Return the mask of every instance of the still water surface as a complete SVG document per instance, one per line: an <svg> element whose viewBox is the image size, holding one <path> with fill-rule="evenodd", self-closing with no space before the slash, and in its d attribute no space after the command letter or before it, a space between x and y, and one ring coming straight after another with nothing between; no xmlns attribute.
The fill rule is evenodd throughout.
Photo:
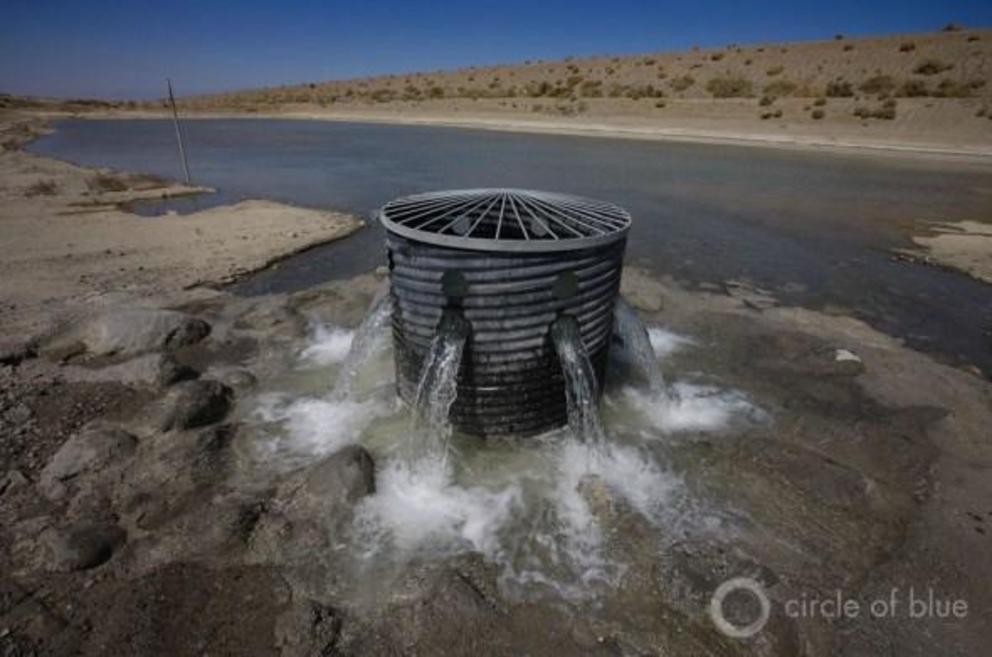
<svg viewBox="0 0 992 657"><path fill-rule="evenodd" d="M992 371L992 287L953 272L893 260L888 249L909 245L907 234L931 221L992 220L992 169L867 157L743 147L509 133L455 128L286 120L217 120L186 121L190 165L195 182L217 188L219 193L140 208L141 213L183 212L247 198L266 198L313 207L350 211L364 216L397 195L444 188L513 186L575 193L613 201L629 209L635 219L628 245L628 260L691 285L720 284L729 279L745 279L774 293L784 304L842 308L912 345ZM158 120L74 120L59 122L57 131L35 142L30 150L75 162L180 177L171 122ZM300 254L235 286L235 291L246 294L288 291L370 270L383 261L381 230L374 226L348 239Z"/></svg>

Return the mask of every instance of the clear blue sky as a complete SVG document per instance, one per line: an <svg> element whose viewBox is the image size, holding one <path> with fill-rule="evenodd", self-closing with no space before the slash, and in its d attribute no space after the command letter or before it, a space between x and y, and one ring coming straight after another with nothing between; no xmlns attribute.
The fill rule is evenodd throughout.
<svg viewBox="0 0 992 657"><path fill-rule="evenodd" d="M992 0L884 0L768 0L748 6L735 0L682 0L678 2L619 0L523 0L479 1L365 0L306 2L296 0L224 2L214 1L4 0L0 16L0 91L38 95L132 98L161 97L164 77L172 76L181 94L409 71L605 53L632 53L751 42L830 38L836 33L859 35L935 30L952 20L973 27L992 26Z"/></svg>

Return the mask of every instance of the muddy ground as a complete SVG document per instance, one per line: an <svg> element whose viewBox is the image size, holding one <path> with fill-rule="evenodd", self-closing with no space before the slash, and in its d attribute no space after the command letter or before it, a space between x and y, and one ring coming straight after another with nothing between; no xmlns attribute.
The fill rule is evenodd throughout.
<svg viewBox="0 0 992 657"><path fill-rule="evenodd" d="M777 305L759 295L690 292L634 269L624 271L624 294L648 322L687 337L695 344L662 360L668 378L692 377L741 391L764 411L765 420L720 432L681 432L657 447L691 496L728 517L732 532L652 525L606 485L583 493L608 538L608 554L628 565L619 584L582 599L508 592L487 556L471 550L403 563L385 589L335 556L361 501L375 494L384 455L359 443L287 469L263 471L243 456L255 434L244 429L258 390L290 372L316 321L354 328L386 281L374 274L290 295L244 298L207 290L190 291L185 299L108 301L84 316L2 353L0 412L0 654L9 655L806 655L979 655L989 643L992 507L991 385L987 379L937 362L852 319ZM841 594L867 605L898 590L905 605L909 588L967 602L964 618L911 618L904 608L884 618L787 614L788 601ZM718 632L707 609L716 586L735 575L756 579L770 598L770 622L753 638L735 639ZM725 606L740 626L754 618L753 600L744 597Z"/></svg>

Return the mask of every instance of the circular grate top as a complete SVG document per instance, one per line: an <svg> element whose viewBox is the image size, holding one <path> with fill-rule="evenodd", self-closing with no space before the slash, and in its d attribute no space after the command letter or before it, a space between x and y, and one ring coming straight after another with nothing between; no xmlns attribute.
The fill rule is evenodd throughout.
<svg viewBox="0 0 992 657"><path fill-rule="evenodd" d="M623 238L630 227L630 215L620 207L609 203L559 193L513 189L471 189L432 192L403 197L386 204L377 215L387 230L416 241L457 248L509 252L571 250L597 246Z"/></svg>

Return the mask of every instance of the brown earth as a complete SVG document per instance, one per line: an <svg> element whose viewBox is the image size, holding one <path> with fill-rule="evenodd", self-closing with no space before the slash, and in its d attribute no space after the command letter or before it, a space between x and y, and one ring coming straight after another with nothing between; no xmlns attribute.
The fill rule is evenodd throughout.
<svg viewBox="0 0 992 657"><path fill-rule="evenodd" d="M189 187L147 176L82 167L23 152L17 146L40 130L37 117L9 112L0 116L0 131L13 146L0 152L0 329L7 339L25 338L59 315L92 302L93 297L110 291L138 297L167 294L197 285L219 284L264 267L278 259L313 246L347 236L362 226L360 219L346 215L294 207L268 201L248 200L233 206L217 207L187 215L143 218L122 210L120 205L132 201L211 192L203 187Z"/></svg>

